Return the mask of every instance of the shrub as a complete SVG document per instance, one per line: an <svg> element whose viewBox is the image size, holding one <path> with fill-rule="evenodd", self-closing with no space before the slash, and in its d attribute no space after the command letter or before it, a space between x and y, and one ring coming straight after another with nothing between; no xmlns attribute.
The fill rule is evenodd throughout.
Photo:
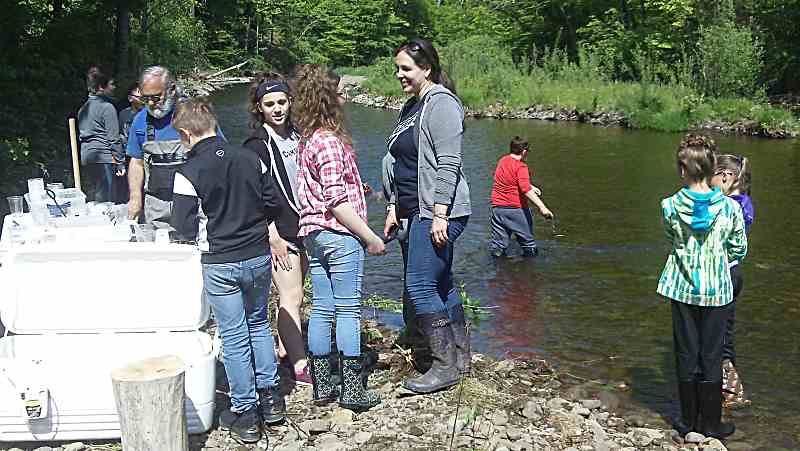
<svg viewBox="0 0 800 451"><path fill-rule="evenodd" d="M763 66L763 56L764 52L762 44L749 28L737 25L727 20L718 24L702 28L697 46L698 63L700 71L700 90L708 96L715 97L755 97L759 92L757 81Z"/></svg>

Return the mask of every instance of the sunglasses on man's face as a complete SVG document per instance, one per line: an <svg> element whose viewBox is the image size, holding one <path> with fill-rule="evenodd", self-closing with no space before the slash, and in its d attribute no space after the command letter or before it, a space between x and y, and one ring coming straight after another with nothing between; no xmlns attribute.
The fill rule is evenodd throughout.
<svg viewBox="0 0 800 451"><path fill-rule="evenodd" d="M143 95L139 96L140 101L144 102L145 103L159 103L165 95L162 92L161 94L145 95Z"/></svg>

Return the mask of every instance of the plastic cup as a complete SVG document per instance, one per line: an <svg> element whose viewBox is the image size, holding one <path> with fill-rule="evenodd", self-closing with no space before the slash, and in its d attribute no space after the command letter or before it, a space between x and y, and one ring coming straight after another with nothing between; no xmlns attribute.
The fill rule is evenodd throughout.
<svg viewBox="0 0 800 451"><path fill-rule="evenodd" d="M10 213L15 216L20 216L23 212L23 196L18 195L16 196L11 196L7 197L8 203L9 203Z"/></svg>
<svg viewBox="0 0 800 451"><path fill-rule="evenodd" d="M48 183L46 184L46 188L49 190L64 189L64 184L61 182L56 182L52 183Z"/></svg>
<svg viewBox="0 0 800 451"><path fill-rule="evenodd" d="M134 224L134 228L135 236L137 242L155 242L155 227L151 224Z"/></svg>
<svg viewBox="0 0 800 451"><path fill-rule="evenodd" d="M44 226L48 224L49 214L47 208L42 203L40 207L34 208L30 210L34 224L40 226Z"/></svg>
<svg viewBox="0 0 800 451"><path fill-rule="evenodd" d="M155 232L155 243L158 244L169 244L170 242L169 230L167 229L157 229Z"/></svg>
<svg viewBox="0 0 800 451"><path fill-rule="evenodd" d="M43 178L31 178L27 180L28 188L28 193L39 195L45 193L45 186Z"/></svg>

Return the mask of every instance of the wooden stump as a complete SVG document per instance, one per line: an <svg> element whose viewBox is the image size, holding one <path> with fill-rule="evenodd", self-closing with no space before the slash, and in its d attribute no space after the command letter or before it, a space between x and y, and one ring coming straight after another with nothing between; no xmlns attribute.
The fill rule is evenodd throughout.
<svg viewBox="0 0 800 451"><path fill-rule="evenodd" d="M113 371L111 375L117 410L119 414L123 451L188 451L187 423L184 409L185 391L185 363L177 356L162 356L139 361Z"/></svg>

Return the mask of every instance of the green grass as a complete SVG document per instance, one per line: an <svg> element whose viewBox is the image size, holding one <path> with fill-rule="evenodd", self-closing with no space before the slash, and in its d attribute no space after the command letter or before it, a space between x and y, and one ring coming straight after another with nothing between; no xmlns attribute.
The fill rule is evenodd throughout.
<svg viewBox="0 0 800 451"><path fill-rule="evenodd" d="M626 117L631 127L664 131L684 131L710 121L732 124L741 121L756 121L764 130L800 133L800 120L787 110L771 106L761 99L733 98L705 98L692 87L676 82L616 82L603 75L602 65L590 54L582 52L581 63L569 62L559 51L544 53L538 65L529 71L524 71L515 64L502 48L488 44L467 40L442 49L442 58L450 75L456 80L459 97L472 110L501 107L512 110L526 109L533 106L574 110L584 113L601 112L618 112ZM394 66L392 58L380 58L372 66L339 69L343 73L368 77L362 86L369 93L376 96L397 97L402 95L399 84L394 75Z"/></svg>

